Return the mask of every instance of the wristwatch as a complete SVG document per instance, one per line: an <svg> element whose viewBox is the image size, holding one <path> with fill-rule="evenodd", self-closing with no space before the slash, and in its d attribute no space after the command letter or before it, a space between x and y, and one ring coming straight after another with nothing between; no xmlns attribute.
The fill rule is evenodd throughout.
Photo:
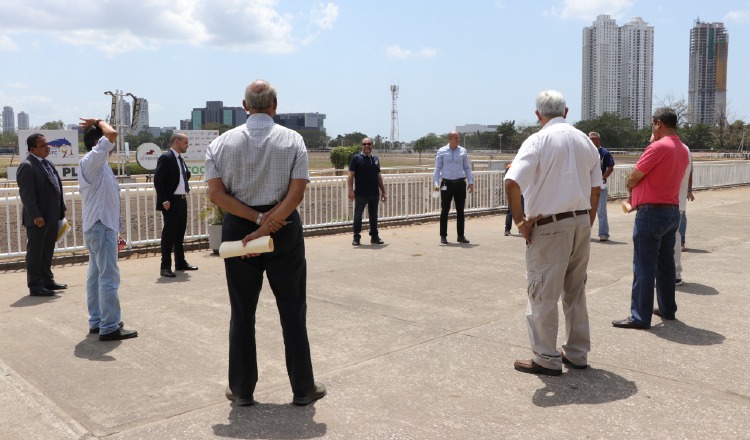
<svg viewBox="0 0 750 440"><path fill-rule="evenodd" d="M263 214L264 213L260 212L259 213L256 220L256 224L260 226L262 222Z"/></svg>

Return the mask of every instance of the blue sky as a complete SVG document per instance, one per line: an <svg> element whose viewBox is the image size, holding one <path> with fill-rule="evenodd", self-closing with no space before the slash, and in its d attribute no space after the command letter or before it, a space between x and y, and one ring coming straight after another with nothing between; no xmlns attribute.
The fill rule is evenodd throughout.
<svg viewBox="0 0 750 440"><path fill-rule="evenodd" d="M636 16L655 27L654 98L687 99L689 32L694 20L724 23L729 32L728 111L730 118L750 121L750 84L746 79L750 70L750 0L673 0L405 1L203 0L84 1L80 0L0 0L0 106L11 105L16 112L27 111L32 127L54 119L74 124L79 116L107 117L110 101L103 91L119 89L149 100L151 126L176 126L196 107L203 107L208 100L222 100L226 106L240 106L245 86L257 77L269 80L278 88L279 112L319 112L328 115L325 124L330 136L359 130L371 136L390 136L391 84L399 84L400 92L398 101L400 141L412 141L430 132L443 133L467 123L494 124L507 120L532 124L535 96L541 90L554 88L566 95L571 123L580 119L582 27L589 26L598 14L611 14L620 26Z"/></svg>

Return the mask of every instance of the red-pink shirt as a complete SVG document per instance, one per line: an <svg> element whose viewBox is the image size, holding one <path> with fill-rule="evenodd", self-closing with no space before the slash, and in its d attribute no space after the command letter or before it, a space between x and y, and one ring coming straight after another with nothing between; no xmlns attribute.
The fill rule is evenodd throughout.
<svg viewBox="0 0 750 440"><path fill-rule="evenodd" d="M689 154L677 135L664 137L648 146L634 167L645 175L632 190L631 197L631 206L636 207L645 203L664 204L678 204L680 185L689 161Z"/></svg>

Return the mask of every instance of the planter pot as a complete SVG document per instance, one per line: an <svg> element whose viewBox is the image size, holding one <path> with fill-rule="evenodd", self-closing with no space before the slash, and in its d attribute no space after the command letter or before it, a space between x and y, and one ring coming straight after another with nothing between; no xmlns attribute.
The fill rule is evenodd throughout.
<svg viewBox="0 0 750 440"><path fill-rule="evenodd" d="M222 225L208 225L208 232L209 246L211 250L212 250L214 254L218 254L221 243Z"/></svg>

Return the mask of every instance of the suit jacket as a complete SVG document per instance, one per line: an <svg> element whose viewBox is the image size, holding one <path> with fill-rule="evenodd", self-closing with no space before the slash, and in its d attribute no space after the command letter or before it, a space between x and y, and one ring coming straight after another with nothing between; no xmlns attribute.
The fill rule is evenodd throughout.
<svg viewBox="0 0 750 440"><path fill-rule="evenodd" d="M62 193L62 182L53 165L54 177L57 181L60 191L59 193L50 179L41 162L30 153L18 166L16 178L23 207L22 222L24 226L33 226L33 218L43 217L47 224L56 223L64 217L66 209Z"/></svg>
<svg viewBox="0 0 750 440"><path fill-rule="evenodd" d="M158 158L156 170L154 176L154 184L157 196L156 199L156 209L160 211L164 211L162 203L167 201L171 202L180 181L181 177L178 165L178 160L171 148ZM190 171L186 169L187 179L189 179L191 175Z"/></svg>

